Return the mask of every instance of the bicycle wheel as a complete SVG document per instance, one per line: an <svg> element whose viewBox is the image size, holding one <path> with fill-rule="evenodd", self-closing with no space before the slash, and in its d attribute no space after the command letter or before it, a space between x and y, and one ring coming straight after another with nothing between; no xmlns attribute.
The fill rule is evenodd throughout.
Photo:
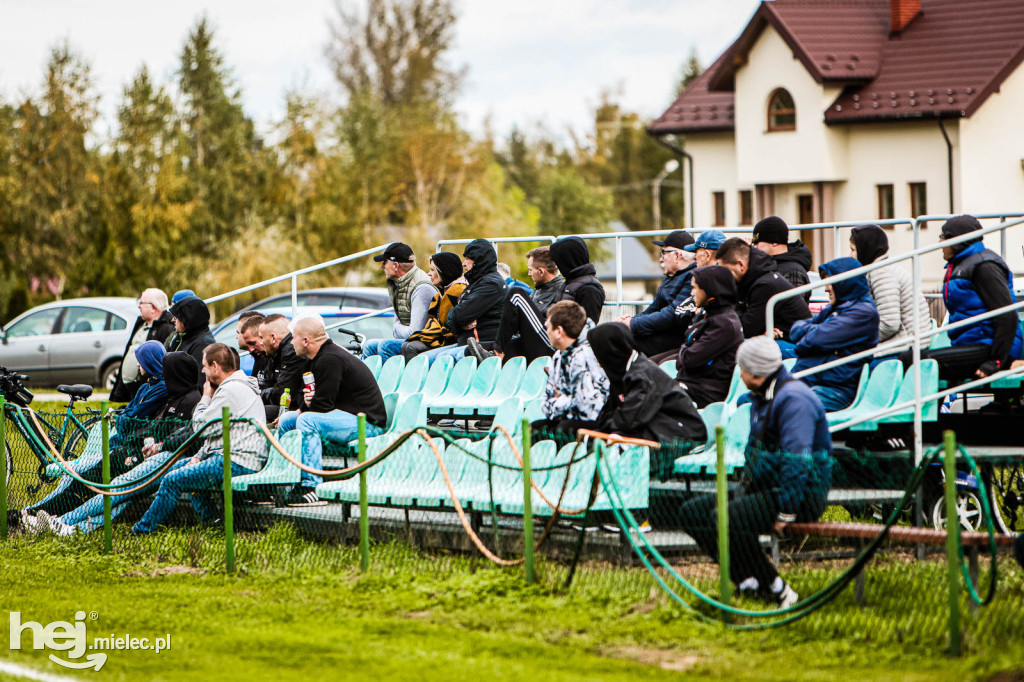
<svg viewBox="0 0 1024 682"><path fill-rule="evenodd" d="M76 458L84 451L88 438L88 433L91 429L93 425L99 422L101 417L97 416L81 421L86 430L84 432L76 427L73 427L73 431L67 440L62 452L63 457L68 460Z"/></svg>
<svg viewBox="0 0 1024 682"><path fill-rule="evenodd" d="M1021 521L1022 511L1024 511L1024 465L1018 463L1013 465L992 467L991 476L991 498L997 523L1002 526L1001 530L1005 533L1017 533L1024 529L1024 525Z"/></svg>

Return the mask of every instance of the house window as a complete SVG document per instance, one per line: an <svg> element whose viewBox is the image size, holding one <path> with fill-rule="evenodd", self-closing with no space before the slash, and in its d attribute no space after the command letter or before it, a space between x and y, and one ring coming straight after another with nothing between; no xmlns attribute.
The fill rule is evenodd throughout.
<svg viewBox="0 0 1024 682"><path fill-rule="evenodd" d="M927 214L927 196L926 183L909 183L911 212L912 217L916 217Z"/></svg>
<svg viewBox="0 0 1024 682"><path fill-rule="evenodd" d="M788 91L780 88L771 93L768 103L768 116L767 127L769 132L784 131L791 131L796 129L796 116L794 100Z"/></svg>
<svg viewBox="0 0 1024 682"><path fill-rule="evenodd" d="M894 207L894 186L891 184L881 184L876 186L877 188L878 220L888 220L893 219L895 214Z"/></svg>
<svg viewBox="0 0 1024 682"><path fill-rule="evenodd" d="M717 227L725 226L726 222L725 203L725 192L713 192L713 206L714 226Z"/></svg>
<svg viewBox="0 0 1024 682"><path fill-rule="evenodd" d="M740 190L739 195L740 216L739 225L753 225L753 192L750 190Z"/></svg>

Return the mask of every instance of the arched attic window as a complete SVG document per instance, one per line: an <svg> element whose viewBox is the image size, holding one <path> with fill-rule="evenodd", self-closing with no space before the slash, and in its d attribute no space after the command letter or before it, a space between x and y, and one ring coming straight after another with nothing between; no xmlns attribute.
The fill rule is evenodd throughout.
<svg viewBox="0 0 1024 682"><path fill-rule="evenodd" d="M796 113L794 100L787 90L780 88L773 91L769 97L767 115L767 128L768 132L785 131L791 131L796 129Z"/></svg>

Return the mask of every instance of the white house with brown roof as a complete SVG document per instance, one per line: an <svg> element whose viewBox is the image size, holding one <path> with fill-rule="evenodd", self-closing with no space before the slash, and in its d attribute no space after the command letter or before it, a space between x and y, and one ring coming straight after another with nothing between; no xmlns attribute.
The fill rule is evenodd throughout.
<svg viewBox="0 0 1024 682"><path fill-rule="evenodd" d="M1024 211L1024 3L1019 0L770 0L762 3L736 40L647 130L686 153L694 226L748 225L773 213L792 223L898 218L931 214ZM1016 272L1024 272L1024 228L1009 233L1007 257ZM830 232L804 236L819 264L834 254ZM912 249L911 228L893 227L889 235L894 253ZM937 224L926 227L922 244L938 238ZM937 255L926 261L937 277L941 260ZM845 254L848 233L840 235ZM998 238L986 240L998 249Z"/></svg>

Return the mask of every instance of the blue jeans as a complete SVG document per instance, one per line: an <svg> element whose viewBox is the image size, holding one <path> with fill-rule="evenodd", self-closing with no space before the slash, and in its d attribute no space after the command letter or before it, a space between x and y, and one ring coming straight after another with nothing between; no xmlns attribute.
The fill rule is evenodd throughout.
<svg viewBox="0 0 1024 682"><path fill-rule="evenodd" d="M374 339L366 341L363 345L361 357L364 359L373 355L380 355L384 362L391 357L399 354L404 340L396 339Z"/></svg>
<svg viewBox="0 0 1024 682"><path fill-rule="evenodd" d="M26 508L30 510L44 510L51 513L63 511L82 498L77 495L84 490L88 495L88 490L80 483L69 475L61 476L55 489L41 500ZM92 454L84 455L68 463L70 469L86 480L101 482L102 453L94 453Z"/></svg>
<svg viewBox="0 0 1024 682"><path fill-rule="evenodd" d="M827 412L834 412L846 408L852 403L852 399L846 391L838 389L834 387L823 385L815 385L810 387L818 397Z"/></svg>
<svg viewBox="0 0 1024 682"><path fill-rule="evenodd" d="M103 495L98 494L75 509L60 517L60 521L68 525L77 527L80 534L89 532L103 526ZM113 479L114 484L129 483L140 481L152 472L161 467L171 458L173 452L161 452L148 458L131 470ZM162 475L139 491L111 498L112 520L130 506L130 502L136 498L153 492L162 478ZM184 457L170 469L185 465L189 458Z"/></svg>
<svg viewBox="0 0 1024 682"><path fill-rule="evenodd" d="M218 453L194 464L191 459L183 459L176 463L164 478L150 507L142 518L133 527L132 532L138 534L146 534L154 532L174 510L182 492L192 493L192 506L202 521L209 521L215 517L216 510L207 491L216 490L223 486L224 468L223 453ZM255 471L232 462L231 467L232 477L253 473Z"/></svg>
<svg viewBox="0 0 1024 682"><path fill-rule="evenodd" d="M278 435L297 429L301 433L302 443L302 463L312 468L322 469L323 440L344 445L358 438L358 417L337 409L327 413L288 411L279 420ZM300 487L314 488L322 482L322 477L302 471L300 481ZM366 423L366 437L379 435L383 430L372 424Z"/></svg>
<svg viewBox="0 0 1024 682"><path fill-rule="evenodd" d="M421 354L428 359L428 365L432 365L437 358L445 356L451 356L456 362L466 356L468 346L449 345L427 351Z"/></svg>

